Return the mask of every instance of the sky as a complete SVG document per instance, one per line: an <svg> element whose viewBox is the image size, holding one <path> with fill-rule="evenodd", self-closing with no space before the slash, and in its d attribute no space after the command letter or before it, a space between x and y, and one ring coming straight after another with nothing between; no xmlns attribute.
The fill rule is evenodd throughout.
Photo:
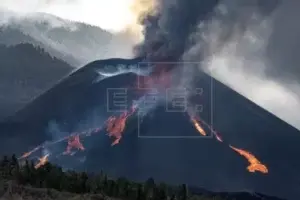
<svg viewBox="0 0 300 200"><path fill-rule="evenodd" d="M210 62L206 66L207 69L213 69L215 77L246 97L299 129L300 129L300 94L300 88L298 78L300 74L297 70L300 56L297 55L298 49L298 34L300 31L295 24L294 19L299 18L298 10L299 2L291 0L286 0L276 10L273 15L266 19L260 19L257 26L247 25L249 30L247 34L238 35L234 34L226 43L221 51L213 47L213 41L217 41L220 36L215 34L222 34L222 29L215 30L210 28L209 33L211 41L209 42L211 53L215 56L206 58ZM22 15L30 13L43 12L49 13L62 18L94 25L112 32L121 32L131 27L140 37L141 30L137 22L137 17L139 12L149 9L149 4L141 6L140 1L136 0L0 0L0 9L4 9L14 11ZM234 4L235 0L224 0L225 5L230 1L230 5ZM261 27L262 22L267 22L267 27ZM152 2L154 1L148 0L145 2ZM265 34L264 31L270 31ZM199 37L199 41L203 39Z"/></svg>
<svg viewBox="0 0 300 200"><path fill-rule="evenodd" d="M239 92L285 121L297 128L300 129L300 95L299 69L298 65L299 61L299 45L299 29L296 21L299 17L299 13L297 9L300 5L299 1L284 0L277 8L271 16L263 18L256 17L258 22L253 25L248 25L248 31L244 34L242 38L238 39L234 42L235 37L232 37L230 41L226 44L227 48L227 56L223 53L219 52L219 58L226 57L227 61L219 71L219 76L225 68L224 65L227 65L227 72L231 72L231 77L226 79L226 82ZM226 77L225 71L222 76L224 81ZM238 43L234 50L232 45ZM228 57L228 51L232 53Z"/></svg>
<svg viewBox="0 0 300 200"><path fill-rule="evenodd" d="M299 18L299 10L300 2L291 0L285 0L278 6L272 14L266 17L261 16L254 10L248 21L242 21L245 10L243 7L238 7L237 12L230 11L229 6L234 10L233 4L234 0L224 0L221 8L225 8L225 12L219 11L219 15L208 22L202 23L194 37L198 38L198 42L190 50L186 52L187 60L204 52L203 68L217 79L257 104L290 124L300 130L300 102L299 61L299 35L300 31L295 20ZM237 16L235 21L226 22L226 18L231 15ZM230 27L236 27L229 31L229 37L224 41L224 35ZM244 32L237 28L241 25L244 27Z"/></svg>
<svg viewBox="0 0 300 200"><path fill-rule="evenodd" d="M67 19L74 21L82 22L100 27L104 29L109 30L115 32L121 31L131 24L134 24L136 21L136 16L132 9L135 0L69 0L0 0L0 9L7 9L11 11L14 11L20 14L25 14L39 12L43 12L55 15L62 18Z"/></svg>

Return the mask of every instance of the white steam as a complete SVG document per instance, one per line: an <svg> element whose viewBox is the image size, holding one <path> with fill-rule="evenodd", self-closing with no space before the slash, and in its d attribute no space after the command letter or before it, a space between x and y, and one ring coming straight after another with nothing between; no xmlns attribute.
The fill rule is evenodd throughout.
<svg viewBox="0 0 300 200"><path fill-rule="evenodd" d="M193 34L191 40L197 41L195 45L185 53L184 60L204 60L201 65L202 69L217 79L265 109L297 128L300 129L300 95L300 84L295 80L283 78L279 79L269 75L269 70L275 68L267 55L269 53L267 48L270 43L269 37L272 33L273 21L273 16L263 17L248 6L244 6L234 1L223 1L218 10L215 16L211 21L200 24L197 32ZM284 66L280 69L283 70Z"/></svg>
<svg viewBox="0 0 300 200"><path fill-rule="evenodd" d="M111 1L103 0L21 0L1 0L0 9L5 10L13 11L14 16L8 15L4 18L20 17L35 13L46 13L65 19L78 22L82 22L88 24L100 27L106 30L116 31L120 31L125 28L125 26L132 22L133 18L132 14L130 10L130 5L132 4L132 0L109 0Z"/></svg>
<svg viewBox="0 0 300 200"><path fill-rule="evenodd" d="M1 0L0 7L0 27L12 28L15 32L18 31L31 38L20 38L19 33L15 34L17 38L11 39L1 38L5 45L12 45L25 42L32 42L36 45L39 45L51 54L51 55L64 60L75 67L80 67L94 60L103 59L114 57L123 57L127 58L133 56L132 48L141 40L136 37L137 33L129 32L128 27L137 26L136 21L136 14L130 9L135 0L34 0ZM8 40L13 42L13 44L6 44Z"/></svg>
<svg viewBox="0 0 300 200"><path fill-rule="evenodd" d="M8 26L11 24L16 24L21 23L25 20L31 22L44 22L46 21L51 28L61 28L59 27L67 28L72 30L76 29L75 24L65 20L61 20L50 15L41 14L48 9L46 8L55 3L60 3L60 5L64 5L68 2L67 0L63 1L48 1L44 0L40 1L36 0L29 1L7 0L2 0L0 6L0 26Z"/></svg>

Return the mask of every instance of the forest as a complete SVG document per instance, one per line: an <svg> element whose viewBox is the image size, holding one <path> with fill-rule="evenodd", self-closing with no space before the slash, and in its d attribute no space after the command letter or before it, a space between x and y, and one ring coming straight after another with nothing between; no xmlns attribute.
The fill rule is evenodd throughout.
<svg viewBox="0 0 300 200"><path fill-rule="evenodd" d="M143 183L134 182L124 178L112 179L102 171L97 174L83 172L69 171L65 171L59 166L52 164L49 162L42 166L37 168L33 161L26 160L22 163L18 161L17 157L14 155L10 157L4 156L0 162L1 181L13 181L20 185L30 186L36 188L49 188L61 191L81 194L90 193L95 194L99 193L109 197L127 200L197 200L212 200L234 199L232 198L225 198L215 195L204 195L190 193L187 186L188 185L184 184L177 186L172 186L162 183L156 183L151 177Z"/></svg>

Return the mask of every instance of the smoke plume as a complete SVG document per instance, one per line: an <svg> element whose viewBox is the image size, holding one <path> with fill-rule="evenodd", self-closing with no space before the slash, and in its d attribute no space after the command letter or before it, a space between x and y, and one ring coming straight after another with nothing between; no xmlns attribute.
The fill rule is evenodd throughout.
<svg viewBox="0 0 300 200"><path fill-rule="evenodd" d="M205 0L201 1L193 0L188 1L180 0L173 1L171 0L156 0L155 11L147 15L141 17L140 20L144 27L144 42L135 48L137 55L146 57L154 62L155 60L162 61L177 61L183 53L188 44L189 37L190 33L194 32L196 27L200 20L204 20L207 15L211 11L218 1L216 0Z"/></svg>
<svg viewBox="0 0 300 200"><path fill-rule="evenodd" d="M138 55L146 56L150 61L172 61L199 62L199 69L211 74L215 78L292 125L300 129L299 113L300 105L300 87L297 79L300 74L297 65L299 58L297 54L299 40L296 35L299 31L294 22L299 14L296 9L300 3L292 1L243 1L233 0L213 1L209 0L205 1L192 0L188 1L181 0L173 1L161 0L157 2L155 15L147 15L143 20L145 35L145 41L134 49ZM194 72L187 72L185 84L190 84L191 75L196 76Z"/></svg>

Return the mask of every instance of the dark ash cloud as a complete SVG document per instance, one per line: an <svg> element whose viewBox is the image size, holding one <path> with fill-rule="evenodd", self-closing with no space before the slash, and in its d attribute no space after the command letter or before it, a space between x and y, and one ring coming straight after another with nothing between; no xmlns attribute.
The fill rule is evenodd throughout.
<svg viewBox="0 0 300 200"><path fill-rule="evenodd" d="M156 15L149 15L143 20L144 27L145 41L135 48L137 55L147 57L148 61L171 61L202 62L198 69L209 71L217 79L290 124L300 129L299 119L300 99L299 75L300 71L298 65L300 56L298 52L300 41L298 36L300 32L295 21L299 18L297 1L268 0L264 1L254 0L206 0L200 1L192 0L188 1L180 0L173 1L169 0L156 0L158 5ZM182 78L189 80L198 73L191 69L191 72L183 73ZM184 82L190 84L190 80ZM203 62L210 62L209 64Z"/></svg>
<svg viewBox="0 0 300 200"><path fill-rule="evenodd" d="M220 0L191 0L187 1L183 0L162 0L158 2L157 11L155 16L151 15L146 16L142 21L144 28L144 34L145 38L144 42L136 47L135 49L138 56L146 56L149 60L156 61L154 60L167 61L177 61L183 53L188 45L190 34L195 31L199 21L205 19L217 4Z"/></svg>

